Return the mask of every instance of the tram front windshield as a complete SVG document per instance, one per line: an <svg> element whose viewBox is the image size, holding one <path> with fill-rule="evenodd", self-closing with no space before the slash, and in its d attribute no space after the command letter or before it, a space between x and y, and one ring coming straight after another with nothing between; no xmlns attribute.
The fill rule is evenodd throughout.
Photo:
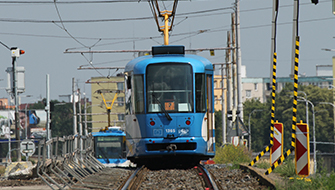
<svg viewBox="0 0 335 190"><path fill-rule="evenodd" d="M162 112L169 112L173 113L180 112L193 112L192 73L192 69L191 65L183 63L165 63L161 64L157 64L149 65L146 72L147 100L147 109L149 113Z"/></svg>
<svg viewBox="0 0 335 190"><path fill-rule="evenodd" d="M111 158L122 158L122 143L123 138L121 137L114 137L103 136L99 137L95 137L95 148L96 158L104 158L102 159Z"/></svg>

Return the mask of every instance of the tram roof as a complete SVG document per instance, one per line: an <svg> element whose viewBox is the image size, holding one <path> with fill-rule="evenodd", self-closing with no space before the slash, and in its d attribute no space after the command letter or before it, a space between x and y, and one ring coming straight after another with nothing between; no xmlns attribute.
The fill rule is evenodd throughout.
<svg viewBox="0 0 335 190"><path fill-rule="evenodd" d="M193 68L193 72L205 72L205 70L213 71L213 66L211 62L205 58L204 58L200 56L188 54L183 55L177 54L159 54L161 55L157 55L151 56L153 55L143 56L139 57L132 60L127 64L125 68L125 72L131 72L131 71L135 74L144 74L148 65L150 64L169 63L186 63L191 64Z"/></svg>
<svg viewBox="0 0 335 190"><path fill-rule="evenodd" d="M96 137L101 136L125 136L125 133L122 131L116 131L118 132L112 131L114 132L92 132L92 136Z"/></svg>

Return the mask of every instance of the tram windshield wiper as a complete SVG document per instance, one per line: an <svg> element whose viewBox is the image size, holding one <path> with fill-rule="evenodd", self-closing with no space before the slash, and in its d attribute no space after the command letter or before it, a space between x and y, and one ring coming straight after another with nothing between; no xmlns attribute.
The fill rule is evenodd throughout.
<svg viewBox="0 0 335 190"><path fill-rule="evenodd" d="M170 115L169 114L161 104L161 102L157 99L153 93L151 94L154 99L159 105L161 109L164 113L168 120L171 121L172 119Z"/></svg>

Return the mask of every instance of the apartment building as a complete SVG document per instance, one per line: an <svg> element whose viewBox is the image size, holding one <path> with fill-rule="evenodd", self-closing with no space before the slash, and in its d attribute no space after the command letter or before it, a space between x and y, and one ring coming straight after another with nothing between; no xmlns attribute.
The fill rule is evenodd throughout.
<svg viewBox="0 0 335 190"><path fill-rule="evenodd" d="M270 78L254 78L242 77L242 102L252 99L258 100L263 103L267 101L271 97L272 89L272 82L270 82ZM300 76L299 78L298 85L313 85L318 86L321 88L329 88L329 89L333 88L333 76L313 76L309 77L305 76ZM221 84L222 79L221 75L215 75L214 80L214 84L215 90L214 88L215 104L215 110L222 110L222 104L221 106L222 98L222 82ZM276 93L280 92L284 88L287 83L293 83L294 81L289 77L277 77L276 82ZM226 93L226 81L224 78L224 85L223 83L224 91L224 103L227 103L226 98L227 100Z"/></svg>
<svg viewBox="0 0 335 190"><path fill-rule="evenodd" d="M249 99L254 99L258 100L263 103L267 101L267 99L271 98L272 88L272 82L270 82L270 78L242 78L242 100L243 102ZM314 76L308 77L304 76L300 76L298 81L298 85L302 85L306 86L311 85L318 86L321 88L331 88L333 87L333 83L332 76ZM288 83L293 83L294 81L289 77L277 77L276 80L276 92L280 92L285 86Z"/></svg>
<svg viewBox="0 0 335 190"><path fill-rule="evenodd" d="M90 81L91 85L92 103L91 107L92 113L92 132L96 132L105 127L108 126L108 115L106 106L103 100L104 98L108 107L111 107L111 111L110 116L111 126L115 126L114 125L123 127L124 123L125 109L124 81L124 77L121 73L116 76L111 76L107 78L105 77L92 77ZM117 96L113 105L111 103L115 96ZM119 93L115 93L118 89ZM101 91L101 94L98 92Z"/></svg>

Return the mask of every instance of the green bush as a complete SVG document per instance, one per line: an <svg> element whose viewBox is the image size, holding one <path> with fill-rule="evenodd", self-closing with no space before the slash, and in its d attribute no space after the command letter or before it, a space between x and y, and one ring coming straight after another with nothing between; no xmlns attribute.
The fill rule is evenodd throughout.
<svg viewBox="0 0 335 190"><path fill-rule="evenodd" d="M271 167L270 162L269 164L269 160L260 160L256 162L254 166L258 168L265 169L267 169Z"/></svg>
<svg viewBox="0 0 335 190"><path fill-rule="evenodd" d="M247 148L243 146L238 146L236 147L232 145L226 145L223 147L216 147L216 154L213 160L218 164L226 164L230 163L235 165L238 164L243 163L247 163L251 161L251 156L250 152L248 152Z"/></svg>
<svg viewBox="0 0 335 190"><path fill-rule="evenodd" d="M294 159L291 157L287 157L289 158L285 159L283 163L276 168L273 172L277 173L284 177L292 177L296 176L295 166Z"/></svg>

